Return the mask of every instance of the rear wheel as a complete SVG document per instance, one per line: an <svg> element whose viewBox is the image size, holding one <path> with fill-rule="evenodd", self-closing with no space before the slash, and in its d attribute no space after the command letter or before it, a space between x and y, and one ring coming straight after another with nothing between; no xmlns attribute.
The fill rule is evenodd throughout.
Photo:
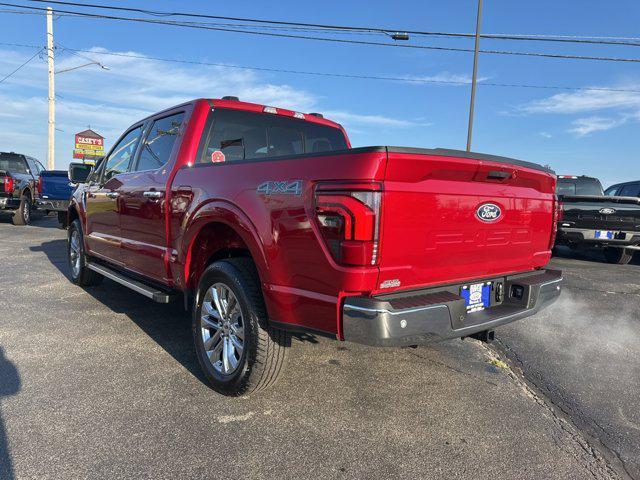
<svg viewBox="0 0 640 480"><path fill-rule="evenodd" d="M631 260L633 256L633 251L628 249L620 248L608 247L604 247L604 255L607 261L608 262L614 264L628 264Z"/></svg>
<svg viewBox="0 0 640 480"><path fill-rule="evenodd" d="M288 333L268 326L267 317L259 281L253 262L246 258L235 258L213 263L203 273L198 290L192 325L193 335L197 357L210 386L220 393L231 396L242 396L264 389L275 383L284 366L291 339Z"/></svg>
<svg viewBox="0 0 640 480"><path fill-rule="evenodd" d="M13 225L29 225L31 218L31 211L32 207L30 199L26 196L22 196L20 200L20 204L18 209L14 214L12 219Z"/></svg>
<svg viewBox="0 0 640 480"><path fill-rule="evenodd" d="M76 219L71 224L68 231L68 259L71 272L71 278L72 282L80 286L91 286L99 284L103 280L103 276L94 271L90 270L86 267L86 258L84 248L82 229L80 221Z"/></svg>

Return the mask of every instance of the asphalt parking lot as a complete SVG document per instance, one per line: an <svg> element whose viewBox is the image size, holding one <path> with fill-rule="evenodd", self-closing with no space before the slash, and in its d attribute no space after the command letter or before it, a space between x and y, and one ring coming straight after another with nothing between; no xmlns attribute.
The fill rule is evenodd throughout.
<svg viewBox="0 0 640 480"><path fill-rule="evenodd" d="M28 227L13 227L5 216L0 221L0 479L150 478L360 478L466 478L571 479L640 478L640 262L626 266L606 265L597 253L565 252L551 263L564 270L567 280L562 299L544 313L497 330L498 341L490 347L472 340L455 341L417 349L376 349L307 336L295 340L287 374L273 390L245 400L223 398L205 386L191 348L189 319L179 305L161 306L107 280L101 286L83 290L67 281L66 232L57 228L54 218L41 219Z"/></svg>

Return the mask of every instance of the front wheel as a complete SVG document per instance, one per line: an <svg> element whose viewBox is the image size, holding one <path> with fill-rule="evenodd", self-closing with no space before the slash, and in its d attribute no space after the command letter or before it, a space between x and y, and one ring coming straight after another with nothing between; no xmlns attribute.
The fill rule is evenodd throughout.
<svg viewBox="0 0 640 480"><path fill-rule="evenodd" d="M197 294L192 327L196 353L202 369L211 387L220 393L231 396L243 396L266 388L275 383L284 366L291 341L290 335L286 332L269 326L257 272L252 261L247 258L234 258L213 263L202 275Z"/></svg>
<svg viewBox="0 0 640 480"><path fill-rule="evenodd" d="M631 260L633 256L633 251L628 249L620 248L608 247L604 247L604 255L607 262L614 264L619 264L621 265L628 264Z"/></svg>
<svg viewBox="0 0 640 480"><path fill-rule="evenodd" d="M86 267L86 257L84 249L83 236L80 220L76 219L71 224L68 231L68 260L71 273L71 279L73 283L83 287L96 285L100 283L103 279L102 275Z"/></svg>

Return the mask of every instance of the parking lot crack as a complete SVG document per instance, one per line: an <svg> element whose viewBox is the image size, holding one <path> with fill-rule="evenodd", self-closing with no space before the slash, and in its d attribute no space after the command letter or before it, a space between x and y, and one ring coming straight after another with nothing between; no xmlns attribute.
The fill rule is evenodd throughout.
<svg viewBox="0 0 640 480"><path fill-rule="evenodd" d="M492 346L484 346L492 355L496 355L506 360L509 367L508 373L516 384L520 386L525 392L530 397L547 412L557 426L570 438L574 445L587 456L588 460L584 463L584 458L574 453L574 455L595 478L618 478L634 480L619 452L605 443L597 436L586 431L582 425L589 424L606 436L608 436L606 429L593 419L589 418L575 406L570 405L562 400L559 394L552 392L550 388L544 384L542 375L529 368L526 363L517 352L502 341L497 340Z"/></svg>

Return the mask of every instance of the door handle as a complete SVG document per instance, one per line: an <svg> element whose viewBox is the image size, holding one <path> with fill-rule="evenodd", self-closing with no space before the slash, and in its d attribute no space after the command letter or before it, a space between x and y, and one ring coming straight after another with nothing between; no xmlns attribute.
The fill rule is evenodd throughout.
<svg viewBox="0 0 640 480"><path fill-rule="evenodd" d="M105 195L109 198L114 199L118 198L119 194L118 192L109 192Z"/></svg>
<svg viewBox="0 0 640 480"><path fill-rule="evenodd" d="M157 199L161 198L164 196L164 192L152 190L153 191L147 191L143 192L143 196L146 198Z"/></svg>

